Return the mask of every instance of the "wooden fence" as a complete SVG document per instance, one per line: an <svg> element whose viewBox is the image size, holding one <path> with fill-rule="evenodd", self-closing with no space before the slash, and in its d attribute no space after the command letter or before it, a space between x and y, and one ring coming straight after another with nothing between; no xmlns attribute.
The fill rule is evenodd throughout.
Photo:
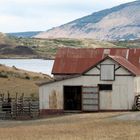
<svg viewBox="0 0 140 140"><path fill-rule="evenodd" d="M13 98L11 98L9 92L7 97L4 96L4 94L0 94L0 119L31 119L38 118L39 116L39 99L34 97L24 97L24 94L21 95L23 96L18 97L18 95L16 92L16 96Z"/></svg>

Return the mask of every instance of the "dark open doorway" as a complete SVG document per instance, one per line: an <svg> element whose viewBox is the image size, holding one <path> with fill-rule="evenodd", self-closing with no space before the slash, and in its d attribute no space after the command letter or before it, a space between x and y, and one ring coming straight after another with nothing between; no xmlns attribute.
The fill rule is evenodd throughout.
<svg viewBox="0 0 140 140"><path fill-rule="evenodd" d="M64 86L64 110L81 110L81 102L82 88L81 86Z"/></svg>

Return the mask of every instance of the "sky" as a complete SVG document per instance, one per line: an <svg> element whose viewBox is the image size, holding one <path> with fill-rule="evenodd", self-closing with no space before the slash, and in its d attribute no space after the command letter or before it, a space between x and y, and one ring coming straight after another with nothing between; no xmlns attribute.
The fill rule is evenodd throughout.
<svg viewBox="0 0 140 140"><path fill-rule="evenodd" d="M44 31L49 29L66 23L72 21L76 19L93 13L94 12L98 11L115 6L119 5L120 4L130 2L135 0L0 0L0 32L8 33L9 32L14 32L35 31Z"/></svg>

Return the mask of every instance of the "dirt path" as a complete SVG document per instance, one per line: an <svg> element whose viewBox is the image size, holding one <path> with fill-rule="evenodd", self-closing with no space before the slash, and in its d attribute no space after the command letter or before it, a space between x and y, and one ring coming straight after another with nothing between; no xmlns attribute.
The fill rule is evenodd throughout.
<svg viewBox="0 0 140 140"><path fill-rule="evenodd" d="M140 121L140 112L139 111L137 112L130 112L126 114L122 114L111 118L113 119L111 120L118 120L129 121L127 120L132 121Z"/></svg>
<svg viewBox="0 0 140 140"><path fill-rule="evenodd" d="M117 112L113 113L96 113L76 114L52 117L43 119L24 121L0 121L0 140L139 140L140 138L140 123L139 119L140 113L138 112ZM129 118L134 118L130 120L126 120ZM134 119L136 121L131 121Z"/></svg>

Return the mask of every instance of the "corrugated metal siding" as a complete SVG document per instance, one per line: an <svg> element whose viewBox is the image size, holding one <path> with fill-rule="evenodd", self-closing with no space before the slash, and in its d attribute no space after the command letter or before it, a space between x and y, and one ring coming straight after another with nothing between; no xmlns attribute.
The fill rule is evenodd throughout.
<svg viewBox="0 0 140 140"><path fill-rule="evenodd" d="M139 61L140 57L140 49L135 49L117 48L111 48L107 49L103 48L99 48L93 49L94 48L82 49L65 48L61 48L57 53L53 68L52 73L55 74L79 74L86 70L101 60L108 55L122 56L123 57L138 68L140 69L140 65Z"/></svg>

